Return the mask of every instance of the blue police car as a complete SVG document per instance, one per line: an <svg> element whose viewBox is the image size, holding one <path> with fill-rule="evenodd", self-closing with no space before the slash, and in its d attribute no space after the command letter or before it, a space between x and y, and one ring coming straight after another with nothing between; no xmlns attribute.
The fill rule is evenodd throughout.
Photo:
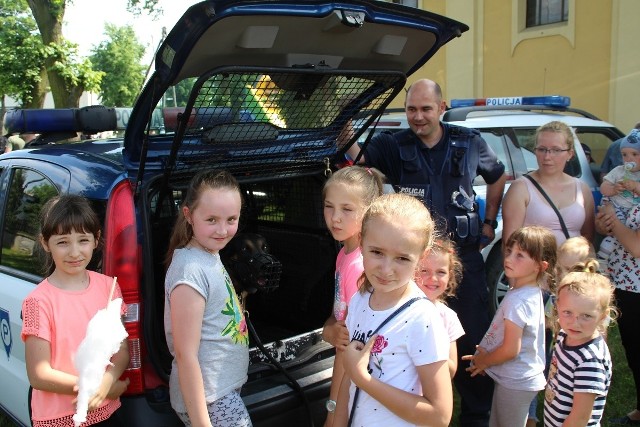
<svg viewBox="0 0 640 427"><path fill-rule="evenodd" d="M336 141L346 123L354 119L364 128L404 89L406 78L426 62L444 44L468 30L467 25L424 11L390 3L359 0L209 0L190 6L164 40L155 57L154 71L131 110L118 112L126 127L123 138L93 140L82 137L117 127L118 111L100 106L58 111L13 111L4 122L10 133L39 133L25 148L0 156L0 282L0 330L4 347L0 359L0 408L21 426L29 425L29 383L26 375L23 343L20 338L22 300L42 279L38 250L37 215L45 201L59 193L73 193L88 197L103 222L104 244L89 267L118 278L128 310L125 317L131 360L125 375L132 381L122 400L122 413L128 426L173 426L181 424L170 407L168 384L172 358L166 344L163 327L165 257L170 233L191 176L203 169L227 169L239 179L244 199L240 230L263 235L282 267L279 284L247 296L246 305L255 334L251 334L249 379L241 392L255 426L322 425L333 365L334 349L319 334L333 304L335 259L339 248L326 228L322 213L322 187L337 150ZM184 99L167 109L167 94L185 93Z"/></svg>

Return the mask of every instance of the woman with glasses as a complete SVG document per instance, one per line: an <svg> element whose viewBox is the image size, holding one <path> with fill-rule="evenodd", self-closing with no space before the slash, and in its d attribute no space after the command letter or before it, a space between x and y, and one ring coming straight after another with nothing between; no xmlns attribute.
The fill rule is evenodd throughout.
<svg viewBox="0 0 640 427"><path fill-rule="evenodd" d="M549 228L555 235L558 245L562 244L568 237L583 236L592 242L594 235L594 220L595 210L593 196L588 185L564 172L565 167L575 154L574 149L574 134L564 122L552 121L536 129L534 150L539 168L529 173L529 177L522 177L514 181L505 195L502 206L503 228L503 243L515 230L528 225L540 225ZM555 209L535 185L537 183L555 206ZM564 231L560 218L564 223Z"/></svg>
<svg viewBox="0 0 640 427"><path fill-rule="evenodd" d="M505 195L502 204L503 229L502 242L506 242L511 234L523 226L538 225L548 228L555 236L558 247L570 237L583 236L589 241L593 241L595 208L593 196L588 185L564 172L565 167L575 154L574 149L574 136L572 131L564 122L552 121L536 129L534 151L538 165L538 169L514 181ZM537 400L535 397L531 404L527 426L537 425ZM551 345L551 334L549 330L546 335L545 349ZM543 288L546 303L550 294L548 289Z"/></svg>

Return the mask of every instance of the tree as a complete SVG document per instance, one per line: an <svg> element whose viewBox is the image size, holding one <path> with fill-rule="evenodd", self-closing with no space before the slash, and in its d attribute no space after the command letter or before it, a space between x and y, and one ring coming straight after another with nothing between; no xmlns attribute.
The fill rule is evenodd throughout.
<svg viewBox="0 0 640 427"><path fill-rule="evenodd" d="M127 107L132 105L144 81L145 73L145 67L141 64L141 60L144 55L145 48L138 40L132 26L119 27L111 24L105 24L105 33L108 39L92 49L91 61L95 69L105 73L102 80L100 93L103 105L115 107Z"/></svg>
<svg viewBox="0 0 640 427"><path fill-rule="evenodd" d="M62 34L62 26L67 0L26 0L31 10L46 49L45 66L50 87L56 107L60 108L67 107L78 107L80 96L84 90L98 90L101 76L92 70L90 60L79 61L77 55L77 47L70 43L65 41ZM128 8L135 13L142 13L142 11L157 12L156 7L158 0L129 0Z"/></svg>
<svg viewBox="0 0 640 427"><path fill-rule="evenodd" d="M30 13L26 0L0 0L0 17L3 23L0 27L0 96L2 104L0 113L0 117L5 113L4 99L6 95L17 99L23 108L42 108L47 85L46 73L44 69L44 49L34 20Z"/></svg>

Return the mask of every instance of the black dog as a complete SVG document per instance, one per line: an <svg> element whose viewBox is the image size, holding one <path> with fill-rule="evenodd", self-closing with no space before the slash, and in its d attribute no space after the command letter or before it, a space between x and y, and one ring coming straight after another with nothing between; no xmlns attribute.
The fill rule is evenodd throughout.
<svg viewBox="0 0 640 427"><path fill-rule="evenodd" d="M221 259L230 277L239 296L243 299L246 295L261 291L272 290L278 287L282 269L282 264L269 253L266 240L263 236L253 233L237 233L231 241L220 252Z"/></svg>

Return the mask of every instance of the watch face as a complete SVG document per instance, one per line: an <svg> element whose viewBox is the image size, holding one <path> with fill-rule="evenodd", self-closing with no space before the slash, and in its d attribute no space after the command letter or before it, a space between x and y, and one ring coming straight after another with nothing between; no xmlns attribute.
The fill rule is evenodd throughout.
<svg viewBox="0 0 640 427"><path fill-rule="evenodd" d="M334 412L336 408L336 401L330 399L325 402L325 404L326 410L329 412Z"/></svg>

